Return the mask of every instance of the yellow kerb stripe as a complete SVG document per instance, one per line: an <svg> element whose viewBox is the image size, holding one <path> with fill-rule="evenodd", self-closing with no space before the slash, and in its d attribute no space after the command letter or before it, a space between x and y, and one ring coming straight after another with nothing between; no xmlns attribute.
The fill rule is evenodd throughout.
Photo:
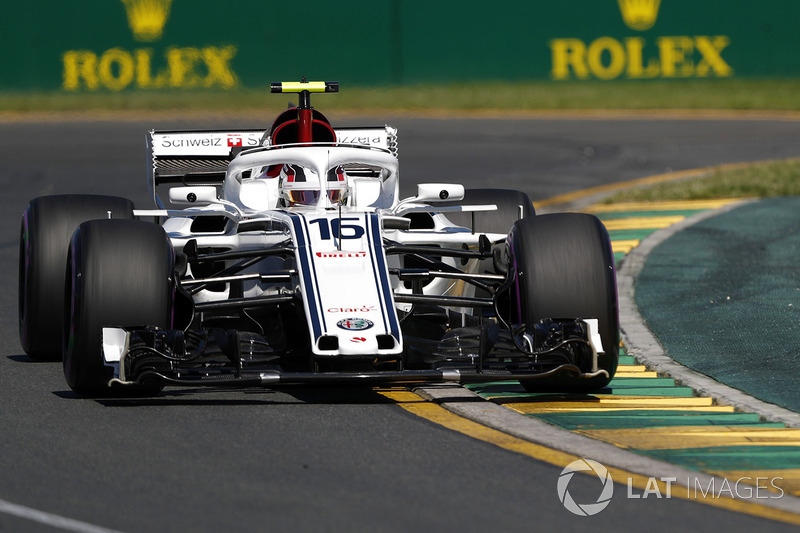
<svg viewBox="0 0 800 533"><path fill-rule="evenodd" d="M743 446L800 446L800 429L729 426L682 426L674 427L623 429L582 430L576 431L587 436L623 447L646 450L662 450L692 448Z"/></svg>
<svg viewBox="0 0 800 533"><path fill-rule="evenodd" d="M716 209L734 203L742 201L742 199L713 199L709 200L694 200L651 202L635 202L611 204L596 204L589 207L584 210L585 212L598 213L629 212L642 211L680 211L695 210Z"/></svg>
<svg viewBox="0 0 800 533"><path fill-rule="evenodd" d="M635 239L630 240L616 240L612 241L612 253L629 253L632 248L637 247L641 240Z"/></svg>
<svg viewBox="0 0 800 533"><path fill-rule="evenodd" d="M631 372L621 371L617 371L614 377L617 378L658 378L657 372L653 371L637 371Z"/></svg>
<svg viewBox="0 0 800 533"><path fill-rule="evenodd" d="M654 229L660 229L668 227L685 219L685 216L665 216L661 217L633 217L621 219L602 221L608 231L623 230Z"/></svg>

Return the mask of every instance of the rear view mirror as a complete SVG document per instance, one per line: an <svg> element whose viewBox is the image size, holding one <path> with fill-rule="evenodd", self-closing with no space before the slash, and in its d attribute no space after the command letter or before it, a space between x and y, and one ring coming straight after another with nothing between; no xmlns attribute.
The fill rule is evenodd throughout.
<svg viewBox="0 0 800 533"><path fill-rule="evenodd" d="M174 187L169 190L169 200L173 205L194 206L204 206L218 201L217 196L217 189L213 186L182 186L180 187Z"/></svg>
<svg viewBox="0 0 800 533"><path fill-rule="evenodd" d="M457 201L464 199L464 189L463 185L457 184L433 183L428 183L424 184L419 184L416 198L414 200L418 202L434 202Z"/></svg>

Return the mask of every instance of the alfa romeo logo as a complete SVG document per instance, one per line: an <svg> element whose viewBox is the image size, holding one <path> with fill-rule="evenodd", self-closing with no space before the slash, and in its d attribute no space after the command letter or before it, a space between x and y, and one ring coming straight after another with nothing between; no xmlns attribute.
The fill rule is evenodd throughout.
<svg viewBox="0 0 800 533"><path fill-rule="evenodd" d="M346 318L337 322L337 326L342 329L353 331L365 330L370 328L374 325L372 321L366 319L360 318Z"/></svg>
<svg viewBox="0 0 800 533"><path fill-rule="evenodd" d="M581 516L592 516L604 510L610 502L613 495L613 481L610 474L603 465L595 461L587 459L580 459L569 464L560 474L557 485L557 490L559 498L566 509L574 514ZM568 490L568 486L575 472L594 472L602 483L602 489L595 503L578 503L573 499Z"/></svg>

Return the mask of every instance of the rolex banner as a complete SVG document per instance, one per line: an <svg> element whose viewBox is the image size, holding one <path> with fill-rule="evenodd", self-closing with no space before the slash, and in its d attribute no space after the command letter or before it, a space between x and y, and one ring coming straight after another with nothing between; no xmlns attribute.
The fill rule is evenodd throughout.
<svg viewBox="0 0 800 533"><path fill-rule="evenodd" d="M517 1L439 0L432 2L409 0L306 0L302 2L181 0L8 0L0 21L0 91L53 90L70 93L165 90L258 88L279 79L335 79L352 86L470 81L573 80L639 80L777 77L800 77L800 32L796 28L800 15L800 0L603 0Z"/></svg>

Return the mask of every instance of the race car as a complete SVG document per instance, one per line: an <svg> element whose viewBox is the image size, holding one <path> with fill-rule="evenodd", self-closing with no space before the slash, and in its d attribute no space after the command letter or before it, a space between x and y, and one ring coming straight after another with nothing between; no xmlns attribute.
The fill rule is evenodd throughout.
<svg viewBox="0 0 800 533"><path fill-rule="evenodd" d="M528 196L520 191L468 188L448 182L418 184L415 197L399 198L398 130L389 126L337 128L310 103L312 93L338 93L339 83L304 81L271 84L272 93L295 94L300 101L280 114L268 129L225 131L150 131L147 135L148 182L156 208L137 209L125 198L83 195L42 196L31 201L22 216L19 277L20 338L27 355L36 360L62 360L67 384L78 394L88 396L155 395L165 386L268 387L296 383L381 383L518 381L528 390L585 390L605 386L615 374L618 358L618 319L614 261L608 234L597 217L579 213L536 214Z"/></svg>

